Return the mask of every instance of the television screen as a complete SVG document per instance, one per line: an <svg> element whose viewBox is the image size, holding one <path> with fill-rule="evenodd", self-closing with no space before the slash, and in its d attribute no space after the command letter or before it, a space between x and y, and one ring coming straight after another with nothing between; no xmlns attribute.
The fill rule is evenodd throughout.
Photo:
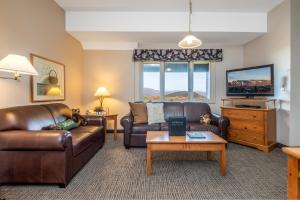
<svg viewBox="0 0 300 200"><path fill-rule="evenodd" d="M252 67L240 69L230 70L226 71L227 85L227 96L274 96L274 87L273 83L274 75L274 65L263 65L265 66Z"/></svg>

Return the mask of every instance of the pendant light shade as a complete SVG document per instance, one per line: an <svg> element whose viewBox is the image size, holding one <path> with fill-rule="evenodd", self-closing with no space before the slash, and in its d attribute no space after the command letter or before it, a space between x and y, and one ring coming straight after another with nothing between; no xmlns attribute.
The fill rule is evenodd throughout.
<svg viewBox="0 0 300 200"><path fill-rule="evenodd" d="M178 45L181 49L182 48L186 49L199 47L200 46L202 45L202 41L197 38L193 35L190 34L186 36L178 43Z"/></svg>
<svg viewBox="0 0 300 200"><path fill-rule="evenodd" d="M193 35L191 33L191 24L192 8L192 4L191 0L189 0L189 34L182 39L178 44L178 45L180 48L189 49L198 47L202 45L202 41Z"/></svg>

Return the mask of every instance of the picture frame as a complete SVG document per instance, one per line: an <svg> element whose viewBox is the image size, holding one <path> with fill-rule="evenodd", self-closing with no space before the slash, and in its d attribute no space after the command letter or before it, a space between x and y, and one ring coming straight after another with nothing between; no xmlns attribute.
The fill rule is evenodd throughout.
<svg viewBox="0 0 300 200"><path fill-rule="evenodd" d="M30 54L31 62L37 71L39 75L31 77L31 102L45 102L60 101L64 101L66 92L65 87L65 65L56 61L34 54Z"/></svg>

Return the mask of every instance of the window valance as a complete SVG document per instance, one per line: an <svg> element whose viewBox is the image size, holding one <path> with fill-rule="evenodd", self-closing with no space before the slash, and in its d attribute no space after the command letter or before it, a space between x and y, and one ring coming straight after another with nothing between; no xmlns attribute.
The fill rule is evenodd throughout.
<svg viewBox="0 0 300 200"><path fill-rule="evenodd" d="M136 61L142 62L149 61L208 61L221 62L223 59L223 53L222 49L135 49L133 55L133 60Z"/></svg>

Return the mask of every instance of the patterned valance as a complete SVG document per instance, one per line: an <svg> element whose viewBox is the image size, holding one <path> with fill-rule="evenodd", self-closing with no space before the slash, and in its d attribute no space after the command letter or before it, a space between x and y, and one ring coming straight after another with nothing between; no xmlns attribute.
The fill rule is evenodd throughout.
<svg viewBox="0 0 300 200"><path fill-rule="evenodd" d="M223 58L223 53L222 49L135 49L133 55L133 60L141 62L146 61L208 61L221 62Z"/></svg>

